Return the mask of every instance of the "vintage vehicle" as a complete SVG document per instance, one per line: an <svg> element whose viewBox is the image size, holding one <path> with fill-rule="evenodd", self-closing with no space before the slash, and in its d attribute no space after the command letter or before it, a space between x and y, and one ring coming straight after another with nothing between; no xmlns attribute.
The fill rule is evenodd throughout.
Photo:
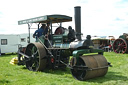
<svg viewBox="0 0 128 85"><path fill-rule="evenodd" d="M38 29L40 23L45 23L50 22L50 28L51 30L50 35L50 39L48 39L49 47L46 47L45 43L45 38L42 34L42 36L38 38L37 42L28 44L25 50L21 50L23 49L21 47L18 52L18 56L19 64L25 64L27 69L31 70L32 71L43 71L46 69L63 69L67 67L71 70L71 73L75 79L83 81L84 80L101 76L104 76L107 72L110 65L110 63L108 63L106 59L103 55L103 51L98 49L93 49L93 44L91 40L91 36L89 35L86 36L88 37L84 40L81 39L81 34L82 36L81 29L81 7L77 6L76 8L75 6L75 31L69 27L69 29L62 27L62 22L67 22L72 21L72 17L64 15L50 15L42 16L34 18L18 21L18 23L19 25L24 24L28 24L28 28L30 31L30 24L34 23L38 23ZM58 25L60 25L55 31L54 33L52 32L53 26L51 25L55 23L61 23ZM71 60L70 57L70 56L72 56Z"/></svg>
<svg viewBox="0 0 128 85"><path fill-rule="evenodd" d="M119 38L114 41L113 45L113 49L115 53L124 53L122 54L127 53L128 53L128 33L123 33L123 35L120 35Z"/></svg>

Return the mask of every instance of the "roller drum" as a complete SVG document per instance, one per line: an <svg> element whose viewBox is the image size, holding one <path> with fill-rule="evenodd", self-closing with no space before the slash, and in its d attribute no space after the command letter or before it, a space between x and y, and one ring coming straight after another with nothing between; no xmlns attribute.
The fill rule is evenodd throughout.
<svg viewBox="0 0 128 85"><path fill-rule="evenodd" d="M97 77L103 76L107 73L108 69L108 65L107 61L103 55L97 55L99 54L95 55L91 55L81 56L80 55L79 62L78 64L78 60L76 64L78 65L79 64L81 66L85 66L89 68L87 70L83 70L71 69L71 72L73 76L74 77L79 80L85 80Z"/></svg>

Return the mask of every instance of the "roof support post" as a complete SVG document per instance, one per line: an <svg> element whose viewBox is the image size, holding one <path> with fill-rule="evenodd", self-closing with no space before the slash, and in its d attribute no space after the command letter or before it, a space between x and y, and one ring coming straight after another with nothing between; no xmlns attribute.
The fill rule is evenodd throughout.
<svg viewBox="0 0 128 85"><path fill-rule="evenodd" d="M40 22L38 25L38 30L39 28Z"/></svg>
<svg viewBox="0 0 128 85"><path fill-rule="evenodd" d="M50 20L50 27L51 25L50 35L52 46L53 44L53 36L52 32L53 34L52 29L52 20Z"/></svg>
<svg viewBox="0 0 128 85"><path fill-rule="evenodd" d="M28 43L30 43L30 27L31 27L29 23L28 24L28 33L29 31Z"/></svg>

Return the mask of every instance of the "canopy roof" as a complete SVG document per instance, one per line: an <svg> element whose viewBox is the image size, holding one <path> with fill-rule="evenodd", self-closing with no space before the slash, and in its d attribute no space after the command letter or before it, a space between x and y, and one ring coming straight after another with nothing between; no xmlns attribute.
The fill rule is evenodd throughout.
<svg viewBox="0 0 128 85"><path fill-rule="evenodd" d="M18 25L30 23L46 23L52 21L52 23L65 22L72 21L72 17L71 17L64 15L45 15L47 16L42 16L28 19L18 21Z"/></svg>

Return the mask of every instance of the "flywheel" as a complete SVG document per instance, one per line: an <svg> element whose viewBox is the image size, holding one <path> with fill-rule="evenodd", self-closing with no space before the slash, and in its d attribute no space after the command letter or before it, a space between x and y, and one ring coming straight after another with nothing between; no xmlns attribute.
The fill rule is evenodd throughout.
<svg viewBox="0 0 128 85"><path fill-rule="evenodd" d="M45 69L46 65L46 61L45 57L46 55L46 51L44 47L41 43L37 42L36 43L32 43L28 44L27 48L26 49L25 54L29 56L29 58L26 58L26 64L25 62L27 69L28 69L32 71L41 71Z"/></svg>

